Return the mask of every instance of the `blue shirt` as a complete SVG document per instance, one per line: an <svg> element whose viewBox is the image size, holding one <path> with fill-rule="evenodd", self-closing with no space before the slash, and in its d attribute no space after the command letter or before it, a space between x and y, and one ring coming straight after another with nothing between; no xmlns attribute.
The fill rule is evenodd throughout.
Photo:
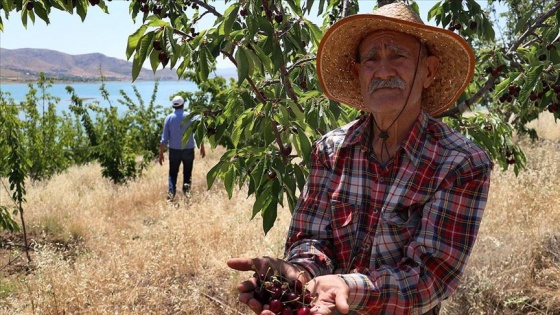
<svg viewBox="0 0 560 315"><path fill-rule="evenodd" d="M171 149L194 149L196 145L194 138L194 134L191 133L186 144L183 146L183 135L188 126L192 123L193 120L187 120L188 114L182 109L175 109L174 113L167 116L164 122L164 125L160 143L166 145Z"/></svg>

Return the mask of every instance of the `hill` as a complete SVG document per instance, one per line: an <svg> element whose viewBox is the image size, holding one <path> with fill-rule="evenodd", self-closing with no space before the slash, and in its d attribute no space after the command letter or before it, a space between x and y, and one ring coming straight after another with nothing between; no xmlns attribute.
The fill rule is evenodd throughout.
<svg viewBox="0 0 560 315"><path fill-rule="evenodd" d="M98 80L102 74L108 81L132 81L132 62L111 57L99 53L95 53L76 55L72 55L52 50L44 49L20 48L22 49L8 49L0 48L0 81L13 81L17 82L26 81L35 81L39 73L43 72L50 78L65 81L83 81ZM155 75L151 69L143 68L136 80L178 80L175 71L168 69L157 70Z"/></svg>

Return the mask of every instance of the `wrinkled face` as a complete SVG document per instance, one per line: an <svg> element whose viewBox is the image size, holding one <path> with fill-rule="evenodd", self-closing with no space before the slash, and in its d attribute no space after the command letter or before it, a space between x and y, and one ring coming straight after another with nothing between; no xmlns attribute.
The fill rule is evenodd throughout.
<svg viewBox="0 0 560 315"><path fill-rule="evenodd" d="M381 30L370 34L361 42L357 54L357 60L354 67L354 73L358 76L365 107L370 111L380 113L400 112L406 102L407 112L417 114L421 107L422 90L431 84L439 62L435 56L427 56L427 49L414 36L394 31L385 31Z"/></svg>

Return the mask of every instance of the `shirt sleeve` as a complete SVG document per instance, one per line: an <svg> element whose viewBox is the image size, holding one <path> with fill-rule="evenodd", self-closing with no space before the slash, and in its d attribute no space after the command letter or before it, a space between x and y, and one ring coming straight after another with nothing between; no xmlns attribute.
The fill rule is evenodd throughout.
<svg viewBox="0 0 560 315"><path fill-rule="evenodd" d="M169 117L168 117L164 120L164 124L161 136L160 144L166 145L169 143L170 135L169 121Z"/></svg>
<svg viewBox="0 0 560 315"><path fill-rule="evenodd" d="M289 229L285 248L286 252L286 259L292 263L298 264L306 269L314 276L332 274L334 270L334 265L332 260L334 247L331 245L332 233L330 227L330 215L327 210L330 202L328 196L330 167L326 164L325 159L321 158L321 152L318 148L317 144L314 144L311 160L310 172L307 181L296 206Z"/></svg>

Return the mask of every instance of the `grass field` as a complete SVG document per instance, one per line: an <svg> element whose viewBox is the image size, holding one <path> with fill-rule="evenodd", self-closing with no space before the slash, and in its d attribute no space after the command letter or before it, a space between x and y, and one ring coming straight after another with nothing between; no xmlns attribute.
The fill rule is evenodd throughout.
<svg viewBox="0 0 560 315"><path fill-rule="evenodd" d="M237 302L235 284L249 275L230 271L224 262L230 257L263 255L282 256L284 239L290 216L288 209L281 209L275 227L265 236L262 231L260 217L250 220L253 199L244 191L237 191L231 201L219 183L209 191L206 187L205 174L218 160L222 151L213 151L203 160L197 154L193 180L193 193L190 201L180 198L174 203L165 202L167 166L154 165L141 179L126 186L118 187L101 178L99 165L75 167L47 182L28 186L25 213L28 230L33 246L31 271L25 269L25 256L17 245L22 243L19 235L0 234L0 314L250 314L249 310ZM442 314L560 314L560 127L549 117L543 117L536 126L546 137L533 144L520 139L528 157L528 168L517 177L510 171L494 170L489 201L480 232L461 287L451 299L445 302ZM8 199L3 186L0 202Z"/></svg>

